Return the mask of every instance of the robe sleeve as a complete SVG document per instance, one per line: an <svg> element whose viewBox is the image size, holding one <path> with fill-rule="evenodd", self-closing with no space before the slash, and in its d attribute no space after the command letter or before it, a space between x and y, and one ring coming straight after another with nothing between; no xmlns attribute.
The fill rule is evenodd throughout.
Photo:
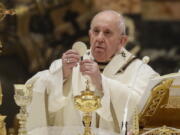
<svg viewBox="0 0 180 135"><path fill-rule="evenodd" d="M111 101L114 108L116 116L120 124L122 122L124 115L124 110L127 104L127 100L129 103L128 104L128 120L129 120L131 116L133 111L140 99L145 90L149 80L154 77L158 75L158 74L151 69L148 65L144 64L143 65L137 75L137 77L133 85L129 84L125 84L120 81L121 80L116 80L102 75L102 83L104 96L102 98L101 102L102 106L101 108L97 110L97 113L104 119L108 121L112 121L112 115L110 109L110 103ZM128 100L129 96L130 97L129 102Z"/></svg>
<svg viewBox="0 0 180 135"><path fill-rule="evenodd" d="M48 121L47 114L48 116L48 112L54 112L60 109L64 106L66 105L67 101L66 97L64 97L63 92L63 81L62 64L61 60L57 60L53 62L50 67L49 70L46 70L39 72L27 81L25 85L27 85L31 84L32 86L33 96L31 104L28 106L27 110L29 114L27 121L27 128L28 130L32 130L34 128L45 126L47 126Z"/></svg>
<svg viewBox="0 0 180 135"><path fill-rule="evenodd" d="M48 73L48 71L47 70L38 73L30 79L27 81L25 85L27 85L31 84L33 87L32 86L33 93L32 100L31 104L27 107L28 116L26 126L28 131L32 130L33 129L38 127L42 127L47 125L47 119L46 114L47 112L45 102L45 96L46 84L44 79L42 78L46 78Z"/></svg>
<svg viewBox="0 0 180 135"><path fill-rule="evenodd" d="M68 98L63 95L63 84L64 82L63 77L62 64L62 60L60 59L61 60L57 60L51 64L50 69L49 68L50 75L48 79L49 81L48 85L49 85L48 87L49 91L48 106L49 107L48 110L50 112L55 112L57 111L66 105L68 101Z"/></svg>

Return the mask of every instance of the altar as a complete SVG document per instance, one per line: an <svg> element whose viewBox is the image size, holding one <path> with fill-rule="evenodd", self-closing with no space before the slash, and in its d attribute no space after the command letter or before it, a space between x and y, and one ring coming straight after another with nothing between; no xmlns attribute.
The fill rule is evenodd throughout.
<svg viewBox="0 0 180 135"><path fill-rule="evenodd" d="M43 127L34 129L28 132L28 135L83 135L83 133L84 127L76 126L71 126L61 127L53 126L51 127ZM91 128L92 134L95 135L119 135L119 134L108 130L97 128Z"/></svg>

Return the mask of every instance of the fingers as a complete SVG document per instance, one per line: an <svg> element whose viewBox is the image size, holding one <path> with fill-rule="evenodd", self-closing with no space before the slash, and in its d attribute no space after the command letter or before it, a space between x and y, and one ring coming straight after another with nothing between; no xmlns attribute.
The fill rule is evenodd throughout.
<svg viewBox="0 0 180 135"><path fill-rule="evenodd" d="M72 50L69 50L65 52L62 57L63 71L63 76L64 78L68 78L72 72L72 68L76 66L77 66L77 64L80 60L80 56L76 51Z"/></svg>
<svg viewBox="0 0 180 135"><path fill-rule="evenodd" d="M63 63L67 64L78 63L80 61L76 58L70 57L63 59Z"/></svg>
<svg viewBox="0 0 180 135"><path fill-rule="evenodd" d="M96 72L97 72L98 68L97 64L93 61L91 60L84 60L80 62L80 70L82 73L83 74L90 75Z"/></svg>
<svg viewBox="0 0 180 135"><path fill-rule="evenodd" d="M84 71L88 69L92 68L93 64L93 61L89 60L84 60L80 62L80 70Z"/></svg>
<svg viewBox="0 0 180 135"><path fill-rule="evenodd" d="M90 59L86 59L80 62L81 65L89 63L93 64L91 63L96 63L92 60Z"/></svg>
<svg viewBox="0 0 180 135"><path fill-rule="evenodd" d="M98 64L92 60L87 59L80 62L80 71L83 75L87 75L91 78L92 82L95 86L96 88L100 90L102 89L102 84L101 82L102 78L101 80L101 75Z"/></svg>
<svg viewBox="0 0 180 135"><path fill-rule="evenodd" d="M76 51L72 50L68 50L68 51L64 53L62 57L63 63L63 64L68 65L66 64L71 65L69 64L73 65L75 64L76 66L77 62L81 61L80 60L80 56Z"/></svg>

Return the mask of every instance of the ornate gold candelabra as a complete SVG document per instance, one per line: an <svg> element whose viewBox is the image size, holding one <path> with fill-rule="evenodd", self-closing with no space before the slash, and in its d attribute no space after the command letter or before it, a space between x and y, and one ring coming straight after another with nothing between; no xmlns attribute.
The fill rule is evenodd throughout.
<svg viewBox="0 0 180 135"><path fill-rule="evenodd" d="M99 96L96 96L94 92L89 90L89 85L87 80L87 85L86 90L82 91L81 94L82 95L75 96L74 101L75 107L79 110L83 112L84 112L83 120L82 120L84 127L84 131L83 135L92 135L90 126L91 128L92 112L94 111L100 107L101 107L100 98Z"/></svg>
<svg viewBox="0 0 180 135"><path fill-rule="evenodd" d="M26 125L26 122L28 115L26 108L26 106L30 104L32 100L32 95L31 86L27 86L27 88L25 85L21 84L16 84L14 85L15 89L15 93L14 98L17 105L20 106L20 111L18 115L17 113L17 119L18 117L20 126L18 131L18 135L26 135L27 133L25 125Z"/></svg>

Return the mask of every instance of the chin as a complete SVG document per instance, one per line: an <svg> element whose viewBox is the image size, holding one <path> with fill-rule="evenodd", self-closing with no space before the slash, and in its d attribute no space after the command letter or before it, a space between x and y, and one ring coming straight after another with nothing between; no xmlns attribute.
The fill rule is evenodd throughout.
<svg viewBox="0 0 180 135"><path fill-rule="evenodd" d="M95 57L95 60L98 62L106 62L106 59L98 57Z"/></svg>
<svg viewBox="0 0 180 135"><path fill-rule="evenodd" d="M101 52L97 52L93 53L93 55L94 59L98 62L106 62L107 60L105 56L103 56L104 52L103 53Z"/></svg>

